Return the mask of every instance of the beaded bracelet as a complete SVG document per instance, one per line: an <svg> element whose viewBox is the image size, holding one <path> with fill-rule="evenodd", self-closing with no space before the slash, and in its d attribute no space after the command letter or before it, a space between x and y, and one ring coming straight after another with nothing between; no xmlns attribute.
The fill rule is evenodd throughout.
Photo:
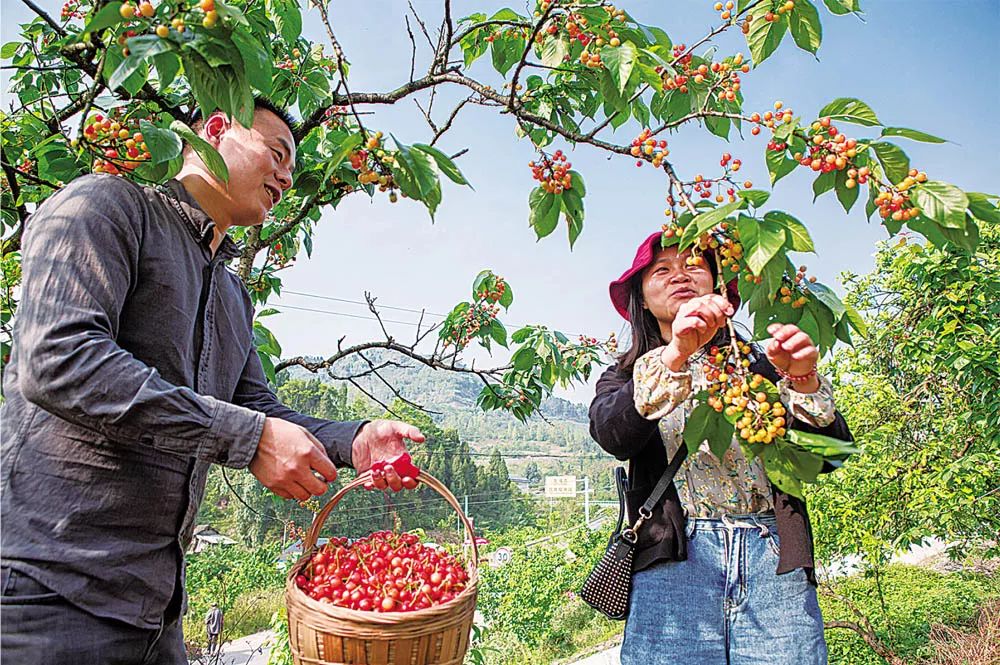
<svg viewBox="0 0 1000 665"><path fill-rule="evenodd" d="M806 375L796 376L791 375L777 367L774 368L777 374L782 378L794 383L803 383L817 376L817 368L814 366Z"/></svg>

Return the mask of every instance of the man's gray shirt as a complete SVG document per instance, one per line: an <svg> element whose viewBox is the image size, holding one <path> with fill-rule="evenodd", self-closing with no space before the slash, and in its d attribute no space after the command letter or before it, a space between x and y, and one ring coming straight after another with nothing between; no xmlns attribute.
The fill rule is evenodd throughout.
<svg viewBox="0 0 1000 665"><path fill-rule="evenodd" d="M225 266L239 251L227 235L213 257L210 246L215 225L178 181L172 181L161 191L107 175L80 177L49 198L29 219L23 235L21 299L15 322L13 352L3 376L2 465L2 564L31 576L90 613L146 628L158 628L182 574L183 553L190 542L210 463L245 469L255 453L266 415L293 421L309 429L325 446L335 465L351 464L351 444L361 422L332 422L301 415L281 405L268 385L252 339L253 306L241 280Z"/></svg>

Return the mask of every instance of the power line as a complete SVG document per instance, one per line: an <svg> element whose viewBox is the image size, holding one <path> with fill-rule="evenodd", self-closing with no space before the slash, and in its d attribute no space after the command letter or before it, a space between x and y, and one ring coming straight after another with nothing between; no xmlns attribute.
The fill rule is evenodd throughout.
<svg viewBox="0 0 1000 665"><path fill-rule="evenodd" d="M375 321L381 320L384 323L390 323L406 325L416 327L419 325L414 322L394 320L363 315L319 309L296 306L284 304L277 304L276 307L301 311L311 312L358 319L363 319Z"/></svg>
<svg viewBox="0 0 1000 665"><path fill-rule="evenodd" d="M368 307L368 303L355 300L284 289L280 295L286 294ZM378 321L380 317L325 310L282 304L274 304L275 307L282 307L290 309L361 319L365 319ZM377 308L445 318L447 314L435 313L422 309L385 305L377 305ZM380 321L417 327L417 322L393 320L382 318ZM528 325L508 322L508 326L517 329ZM570 337L589 336L582 333L563 333Z"/></svg>
<svg viewBox="0 0 1000 665"><path fill-rule="evenodd" d="M360 301L335 297L283 289L281 295L288 294L343 303L359 305L367 307L369 303ZM431 312L425 310L379 304L378 308L422 314L443 318L448 315Z"/></svg>

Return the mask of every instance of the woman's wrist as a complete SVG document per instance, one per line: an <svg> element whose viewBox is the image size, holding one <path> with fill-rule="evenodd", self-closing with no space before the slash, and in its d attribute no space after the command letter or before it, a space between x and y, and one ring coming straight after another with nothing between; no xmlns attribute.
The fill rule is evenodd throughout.
<svg viewBox="0 0 1000 665"><path fill-rule="evenodd" d="M775 366L775 369L779 376L786 381L794 391L807 394L814 393L819 390L820 386L817 369L814 365L811 370L803 374L798 375L794 375Z"/></svg>
<svg viewBox="0 0 1000 665"><path fill-rule="evenodd" d="M672 342L663 347L660 354L661 361L668 370L672 372L679 372L683 370L688 358L688 356L679 351Z"/></svg>

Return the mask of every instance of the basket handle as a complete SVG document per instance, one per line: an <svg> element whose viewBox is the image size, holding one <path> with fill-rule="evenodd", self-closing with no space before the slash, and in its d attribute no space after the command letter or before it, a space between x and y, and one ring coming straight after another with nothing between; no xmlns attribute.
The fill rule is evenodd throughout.
<svg viewBox="0 0 1000 665"><path fill-rule="evenodd" d="M303 544L303 555L312 551L315 546L322 528L330 513L349 491L373 481L371 471L366 471L358 476L352 481L340 489L320 511L315 517ZM463 512L455 496L442 482L421 470L416 481L425 484L439 493L456 512L460 518L472 544L474 564L478 567L479 559L478 548L473 527L467 516Z"/></svg>

